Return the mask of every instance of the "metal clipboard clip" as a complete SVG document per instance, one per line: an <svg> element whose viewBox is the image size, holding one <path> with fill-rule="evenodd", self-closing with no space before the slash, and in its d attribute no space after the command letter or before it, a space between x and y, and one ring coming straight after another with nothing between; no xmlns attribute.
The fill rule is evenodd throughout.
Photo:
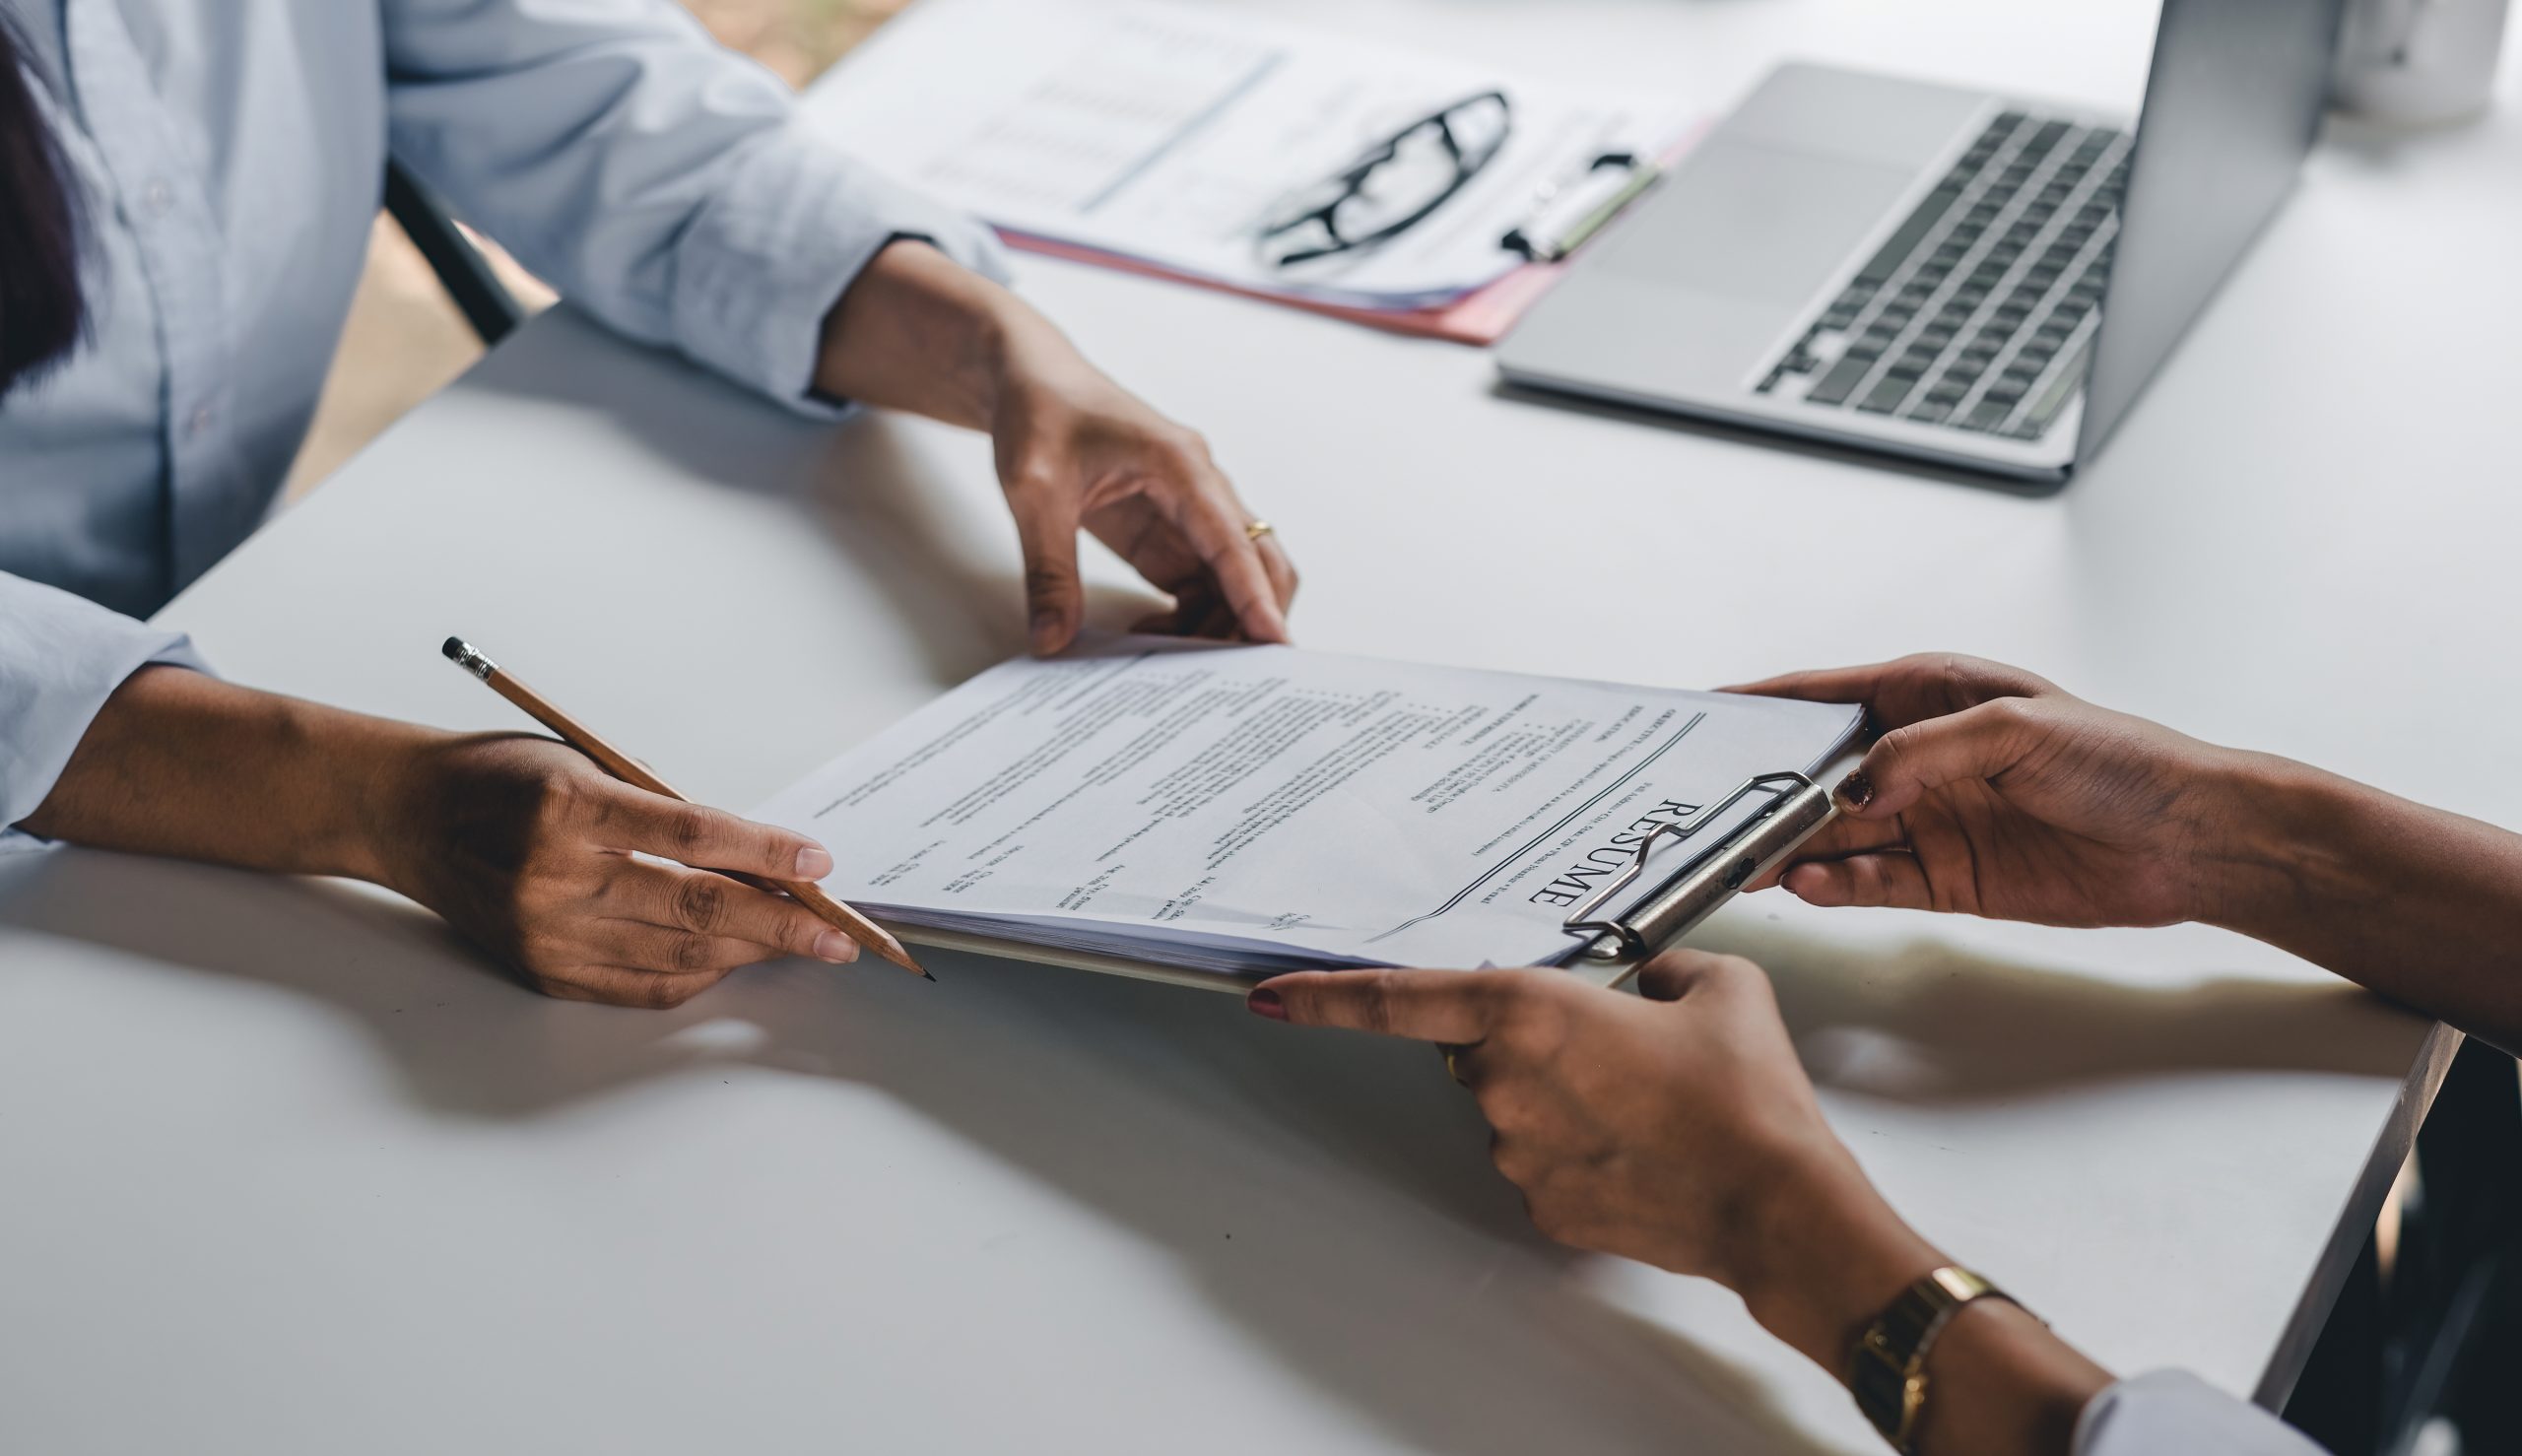
<svg viewBox="0 0 2522 1456"><path fill-rule="evenodd" d="M1662 169L1654 160L1626 152L1600 154L1576 174L1545 183L1534 199L1533 212L1501 237L1500 246L1535 263L1556 263L1568 257L1648 190L1662 176Z"/></svg>
<svg viewBox="0 0 2522 1456"><path fill-rule="evenodd" d="M1629 863L1568 915L1562 926L1569 934L1591 937L1572 966L1612 987L1626 982L1643 961L1690 931L1742 887L1778 865L1836 813L1830 792L1806 773L1790 771L1756 775L1719 801L1685 819L1660 826L1640 840ZM1659 841L1669 838L1685 844L1747 799L1766 795L1759 808L1720 841L1686 859L1673 874L1615 917L1596 918L1606 906L1639 878Z"/></svg>

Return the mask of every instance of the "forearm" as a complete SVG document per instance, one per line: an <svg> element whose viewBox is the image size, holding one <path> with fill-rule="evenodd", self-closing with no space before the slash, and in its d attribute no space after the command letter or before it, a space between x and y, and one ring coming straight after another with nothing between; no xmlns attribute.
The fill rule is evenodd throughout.
<svg viewBox="0 0 2522 1456"><path fill-rule="evenodd" d="M390 774L417 747L442 734L241 688L182 668L143 668L123 683L97 715L52 790L21 827L46 837L95 847L194 859L271 871L382 879L373 818Z"/></svg>
<svg viewBox="0 0 2522 1456"><path fill-rule="evenodd" d="M2522 1046L2522 836L2471 819L2426 807L2287 761L2251 756L2238 772L2235 790L2249 806L2240 818L2233 885L2224 895L2216 922L2266 941L2509 1049Z"/></svg>
<svg viewBox="0 0 2522 1456"><path fill-rule="evenodd" d="M1834 1149L1782 1180L1755 1207L1755 1256L1729 1277L1759 1322L1843 1381L1857 1338L1915 1280L1952 1261L1907 1226L1872 1188L1845 1154ZM1936 1338L1924 1366L1929 1391L1914 1447L1923 1456L2067 1456L2078 1417L2092 1397L2110 1383L2110 1376L2022 1310L1998 1300L1980 1299L1962 1307Z"/></svg>
<svg viewBox="0 0 2522 1456"><path fill-rule="evenodd" d="M988 430L998 410L1001 385L1014 359L1072 352L1052 324L1008 290L919 240L904 238L886 246L851 285L824 321L815 391L827 397L914 413L967 428Z"/></svg>

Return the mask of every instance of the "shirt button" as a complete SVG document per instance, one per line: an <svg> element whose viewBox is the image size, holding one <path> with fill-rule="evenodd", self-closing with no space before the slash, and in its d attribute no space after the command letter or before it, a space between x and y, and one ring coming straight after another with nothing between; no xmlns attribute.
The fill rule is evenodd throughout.
<svg viewBox="0 0 2522 1456"><path fill-rule="evenodd" d="M186 422L186 430L187 437L197 437L203 433L216 422L216 412L211 406L200 406L193 411Z"/></svg>
<svg viewBox="0 0 2522 1456"><path fill-rule="evenodd" d="M144 188L142 200L144 213L151 218L163 217L171 208L173 201L173 190L170 184L163 178L149 180Z"/></svg>

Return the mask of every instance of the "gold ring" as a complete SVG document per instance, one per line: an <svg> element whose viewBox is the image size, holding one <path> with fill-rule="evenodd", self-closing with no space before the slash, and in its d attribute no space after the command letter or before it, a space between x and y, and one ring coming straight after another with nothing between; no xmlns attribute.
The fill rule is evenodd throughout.
<svg viewBox="0 0 2522 1456"><path fill-rule="evenodd" d="M1248 540L1255 543L1275 532L1275 527L1265 520L1254 519L1246 523L1244 529Z"/></svg>
<svg viewBox="0 0 2522 1456"><path fill-rule="evenodd" d="M1465 1048L1460 1046L1444 1045L1439 1047L1445 1067L1450 1078L1458 1085L1468 1088L1468 1084L1459 1071L1456 1062L1457 1054Z"/></svg>

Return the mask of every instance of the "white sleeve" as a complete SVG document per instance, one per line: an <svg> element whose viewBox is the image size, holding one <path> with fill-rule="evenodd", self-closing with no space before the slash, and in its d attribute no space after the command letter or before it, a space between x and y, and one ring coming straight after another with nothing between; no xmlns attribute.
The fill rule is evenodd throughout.
<svg viewBox="0 0 2522 1456"><path fill-rule="evenodd" d="M995 238L982 225L899 187L840 154L796 117L793 93L765 69L721 47L673 0L384 0L390 144L395 156L444 193L458 213L496 237L528 267L621 333L678 348L707 365L802 411L821 409L808 395L823 318L864 266L894 238L923 237L974 269L1005 277Z"/></svg>
<svg viewBox="0 0 2522 1456"><path fill-rule="evenodd" d="M95 716L117 687L143 665L166 663L207 670L185 636L157 629L57 589L0 572L0 851L33 847L43 842L11 827L34 813L48 796Z"/></svg>
<svg viewBox="0 0 2522 1456"><path fill-rule="evenodd" d="M2092 1398L2079 1420L2073 1446L2074 1456L2326 1456L2317 1444L2268 1412L2215 1388L2184 1370L2161 1370L2119 1381Z"/></svg>

